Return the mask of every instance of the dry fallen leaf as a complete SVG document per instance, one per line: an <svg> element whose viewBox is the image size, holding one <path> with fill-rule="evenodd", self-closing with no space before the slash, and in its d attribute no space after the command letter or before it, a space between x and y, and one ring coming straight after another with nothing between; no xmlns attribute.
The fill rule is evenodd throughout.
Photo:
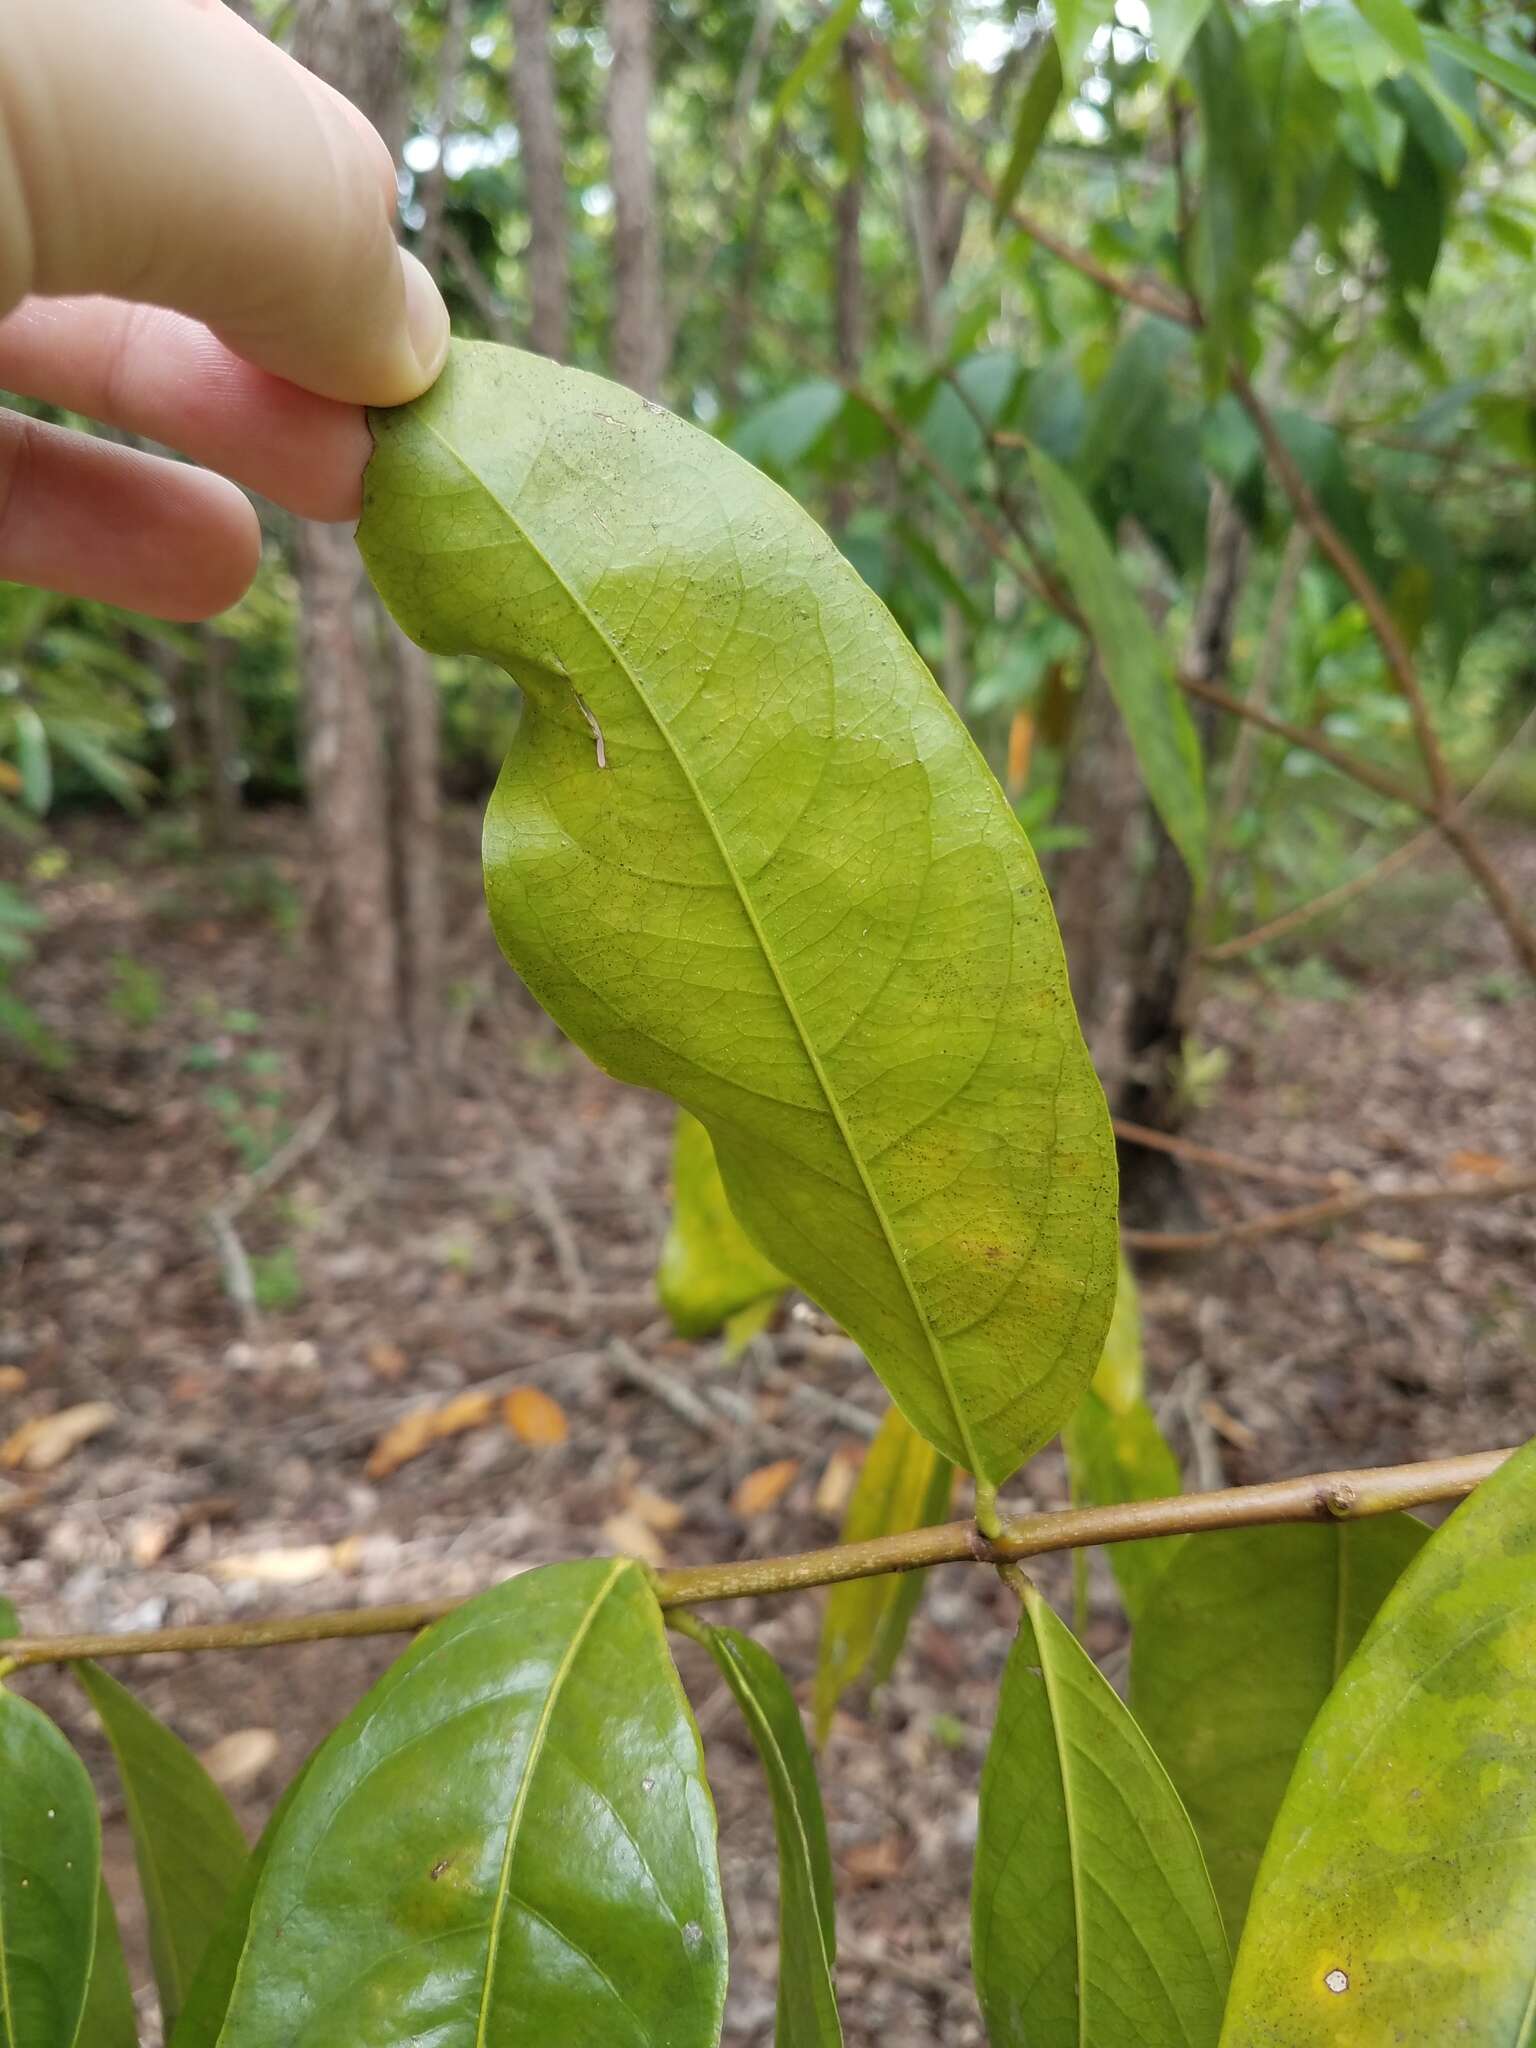
<svg viewBox="0 0 1536 2048"><path fill-rule="evenodd" d="M609 1517L602 1525L602 1535L617 1553L659 1567L666 1563L666 1555L658 1536L636 1513L622 1511Z"/></svg>
<svg viewBox="0 0 1536 2048"><path fill-rule="evenodd" d="M276 1758L280 1749L280 1739L274 1730L265 1728L249 1728L231 1732L216 1741L201 1753L199 1761L215 1783L227 1791L247 1784L259 1776Z"/></svg>
<svg viewBox="0 0 1536 2048"><path fill-rule="evenodd" d="M1397 1264L1415 1264L1427 1261L1430 1255L1429 1248L1419 1241L1370 1231L1360 1231L1354 1240L1360 1249L1385 1262Z"/></svg>
<svg viewBox="0 0 1536 2048"><path fill-rule="evenodd" d="M862 1462L863 1451L851 1446L843 1446L833 1452L822 1472L816 1488L814 1504L817 1513L840 1524Z"/></svg>
<svg viewBox="0 0 1536 2048"><path fill-rule="evenodd" d="M333 1547L327 1543L230 1555L213 1561L208 1568L210 1576L222 1582L246 1579L275 1584L302 1584L320 1577L336 1568Z"/></svg>
<svg viewBox="0 0 1536 2048"><path fill-rule="evenodd" d="M523 1443L534 1446L552 1447L564 1444L568 1438L569 1428L564 1409L551 1396L533 1387L517 1387L508 1392L503 1401L503 1417L508 1430Z"/></svg>
<svg viewBox="0 0 1536 2048"><path fill-rule="evenodd" d="M626 1490L624 1501L625 1509L654 1531L664 1534L674 1531L686 1520L686 1509L664 1496L642 1486L634 1486Z"/></svg>
<svg viewBox="0 0 1536 2048"><path fill-rule="evenodd" d="M781 1500L798 1474L800 1460L791 1458L778 1460L758 1468L747 1474L738 1485L732 1497L732 1509L740 1518L747 1519L766 1512Z"/></svg>
<svg viewBox="0 0 1536 2048"><path fill-rule="evenodd" d="M27 1371L15 1366L0 1367L0 1395L11 1395L25 1391L29 1383Z"/></svg>
<svg viewBox="0 0 1536 2048"><path fill-rule="evenodd" d="M492 1418L495 1407L492 1395L471 1390L454 1397L444 1405L415 1409L395 1423L378 1439L364 1469L370 1479L385 1479L441 1439L486 1425Z"/></svg>
<svg viewBox="0 0 1536 2048"><path fill-rule="evenodd" d="M1446 1172L1451 1175L1466 1175L1494 1179L1502 1178L1511 1171L1510 1162L1501 1156L1477 1150L1458 1150L1446 1160Z"/></svg>
<svg viewBox="0 0 1536 2048"><path fill-rule="evenodd" d="M399 1345L388 1341L376 1341L368 1346L366 1354L367 1363L372 1373L381 1380L393 1384L403 1378L408 1368L408 1357Z"/></svg>
<svg viewBox="0 0 1536 2048"><path fill-rule="evenodd" d="M129 1526L126 1539L128 1552L133 1563L141 1569L148 1569L160 1561L181 1532L182 1524L178 1510L169 1506L163 1506L136 1517Z"/></svg>
<svg viewBox="0 0 1536 2048"><path fill-rule="evenodd" d="M117 1421L117 1411L107 1402L82 1403L26 1422L0 1448L0 1464L6 1468L38 1472L51 1470L60 1464L78 1447Z"/></svg>
<svg viewBox="0 0 1536 2048"><path fill-rule="evenodd" d="M895 1833L875 1841L855 1845L847 1851L842 1860L843 1870L854 1888L864 1888L891 1882L900 1876L908 1860L909 1846L903 1834Z"/></svg>

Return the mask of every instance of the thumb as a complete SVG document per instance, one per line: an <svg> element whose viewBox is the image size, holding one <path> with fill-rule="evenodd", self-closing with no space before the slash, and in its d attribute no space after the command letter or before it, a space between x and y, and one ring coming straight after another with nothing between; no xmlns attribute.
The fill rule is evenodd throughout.
<svg viewBox="0 0 1536 2048"><path fill-rule="evenodd" d="M206 322L242 357L310 390L346 402L393 406L419 394L439 372L449 343L447 309L426 271L394 242L394 170L382 140L357 111L214 0L4 0L0 10L0 313L26 294L102 293L171 307Z"/></svg>

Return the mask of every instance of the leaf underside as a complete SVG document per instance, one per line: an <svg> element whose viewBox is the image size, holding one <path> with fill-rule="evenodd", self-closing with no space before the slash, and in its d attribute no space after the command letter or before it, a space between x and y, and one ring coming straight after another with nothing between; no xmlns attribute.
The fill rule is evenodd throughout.
<svg viewBox="0 0 1536 2048"><path fill-rule="evenodd" d="M524 690L525 714L486 818L485 865L492 920L505 953L560 1026L615 1076L671 1094L709 1128L732 1209L763 1253L851 1333L914 1424L946 1455L996 1485L1059 1427L1096 1360L1113 1296L1115 1167L1105 1107L1073 1013L1059 938L1033 853L992 776L900 629L834 546L790 499L730 451L656 407L598 379L488 344L457 344L436 387L412 407L377 415L359 542L373 578L404 629L428 648L497 661Z"/></svg>
<svg viewBox="0 0 1536 2048"><path fill-rule="evenodd" d="M776 1299L786 1285L784 1276L757 1250L731 1212L707 1130L685 1111L678 1112L672 1163L673 1201L657 1274L657 1292L677 1333L688 1338L711 1335L746 1308Z"/></svg>
<svg viewBox="0 0 1536 2048"><path fill-rule="evenodd" d="M534 1569L475 1599L421 1637L315 1756L268 1852L218 2048L370 2048L410 2040L463 2048L546 2042L565 2048L716 2048L727 1964L712 1807L694 1723L667 1651L659 1609L643 1569L628 1560L596 1560Z"/></svg>

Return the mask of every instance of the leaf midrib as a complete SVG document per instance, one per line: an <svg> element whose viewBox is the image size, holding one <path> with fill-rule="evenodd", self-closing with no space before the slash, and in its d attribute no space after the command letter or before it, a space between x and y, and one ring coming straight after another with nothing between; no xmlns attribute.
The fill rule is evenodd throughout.
<svg viewBox="0 0 1536 2048"><path fill-rule="evenodd" d="M616 1559L566 1648L550 1684L532 1738L518 1790L509 1819L496 1896L492 1910L481 2003L476 2025L475 2048L488 2048L487 2026L500 1942L511 1895L511 1877L523 1819L557 1702L574 1662L601 1609L617 1581L631 1566L629 1559Z"/></svg>
<svg viewBox="0 0 1536 2048"><path fill-rule="evenodd" d="M883 1203L876 1193L859 1149L855 1146L842 1109L775 956L735 862L718 829L689 764L668 727L652 705L641 680L584 599L535 540L530 531L451 440L429 419L423 418L428 432L477 486L540 561L576 611L584 618L630 685L682 775L728 875L856 1173L925 1340L971 1472L981 1475L977 1452L944 1355L923 1304L912 1283Z"/></svg>
<svg viewBox="0 0 1536 2048"><path fill-rule="evenodd" d="M1054 1667L1055 1645L1048 1641L1049 1618L1042 1624L1044 1604L1032 1585L1025 1604L1040 1656L1040 1668L1046 1696L1062 1791L1072 1889L1075 1939L1079 2048L1088 2048L1087 1953L1083 1877L1080 1862L1071 1773Z"/></svg>

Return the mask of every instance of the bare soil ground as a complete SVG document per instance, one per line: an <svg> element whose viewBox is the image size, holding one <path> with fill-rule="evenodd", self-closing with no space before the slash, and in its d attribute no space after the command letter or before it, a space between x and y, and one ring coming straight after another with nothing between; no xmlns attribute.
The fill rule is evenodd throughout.
<svg viewBox="0 0 1536 2048"><path fill-rule="evenodd" d="M71 865L41 891L51 924L24 990L78 1056L60 1075L10 1066L0 1087L0 1440L32 1416L93 1401L112 1421L43 1478L0 1477L0 1583L33 1631L114 1629L473 1591L532 1563L626 1546L643 1509L657 1553L676 1563L808 1547L835 1536L837 1490L883 1401L869 1371L803 1310L738 1365L672 1337L650 1295L665 1206L670 1117L662 1102L619 1089L561 1041L496 957L479 908L472 819L454 822L450 1087L433 1153L381 1161L324 1137L234 1223L260 1305L242 1320L211 1218L325 1096L323 952L306 934L306 843L296 818L257 817L239 860L208 864L98 823L71 836ZM1536 1199L1355 1216L1332 1229L1157 1265L1144 1275L1150 1375L1192 1485L1508 1444L1536 1430ZM1224 977L1201 1017L1210 1098L1191 1128L1202 1141L1262 1160L1398 1183L1536 1162L1535 1017L1485 919L1448 876L1429 867L1408 896L1367 902L1302 971ZM849 2043L968 2048L982 2039L968 1980L966 1903L978 1774L1009 1630L1008 1599L979 1569L935 1574L898 1675L874 1705L855 1700L829 1740L823 1776L841 1893L842 1989ZM196 1748L257 1731L222 1753L232 1798L253 1831L302 1757L402 1646L385 1640L115 1666ZM689 1644L680 1645L717 1785L735 1948L728 2042L772 2040L775 1925L768 1801L726 1695ZM420 1404L519 1384L543 1389L569 1417L565 1446L533 1448L494 1425L445 1441L382 1480L364 1470L381 1433ZM110 1873L146 1980L125 1829L99 1736L60 1675L27 1681L78 1737L104 1788ZM819 1603L811 1597L734 1612L804 1682L814 1667ZM1214 1223L1296 1197L1202 1170L1196 1191ZM732 1497L744 1476L793 1459L794 1478L775 1505L743 1516ZM1018 1478L1009 1504L1061 1500L1060 1460L1048 1452ZM1089 1642L1114 1663L1123 1630L1104 1582ZM1536 891L1536 842L1502 848L1528 898ZM721 1427L683 1419L688 1394L717 1403Z"/></svg>

